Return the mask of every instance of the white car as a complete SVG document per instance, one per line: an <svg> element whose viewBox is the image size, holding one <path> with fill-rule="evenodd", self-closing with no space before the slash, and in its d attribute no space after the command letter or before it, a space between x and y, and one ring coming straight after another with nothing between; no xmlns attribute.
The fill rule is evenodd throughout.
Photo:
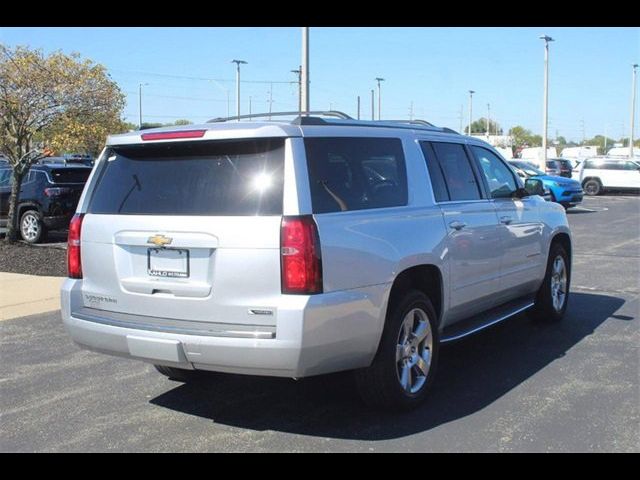
<svg viewBox="0 0 640 480"><path fill-rule="evenodd" d="M404 410L419 405L433 382L440 344L458 340L526 310L540 320L561 320L567 307L571 270L572 239L563 207L543 200L541 180L521 181L503 158L487 143L438 127L397 122L356 121L342 114L339 119L297 114L294 121L264 122L217 121L198 126L171 127L111 136L89 179L70 227L68 250L69 278L62 284L62 317L72 339L86 349L152 362L162 374L184 381L204 380L200 370L297 378L352 369L363 400L373 405Z"/></svg>
<svg viewBox="0 0 640 480"><path fill-rule="evenodd" d="M584 192L588 195L598 195L609 189L614 190L640 190L640 163L633 160L602 157L587 159L580 163L573 171L572 178L579 181L582 185Z"/></svg>

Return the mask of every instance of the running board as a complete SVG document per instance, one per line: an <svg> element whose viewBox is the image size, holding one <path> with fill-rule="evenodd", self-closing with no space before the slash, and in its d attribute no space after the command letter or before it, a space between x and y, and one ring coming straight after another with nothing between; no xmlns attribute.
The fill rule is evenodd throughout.
<svg viewBox="0 0 640 480"><path fill-rule="evenodd" d="M520 313L532 307L534 303L530 298L526 298L506 303L501 306L467 320L463 320L445 328L442 332L440 343L446 343L456 341L492 326Z"/></svg>

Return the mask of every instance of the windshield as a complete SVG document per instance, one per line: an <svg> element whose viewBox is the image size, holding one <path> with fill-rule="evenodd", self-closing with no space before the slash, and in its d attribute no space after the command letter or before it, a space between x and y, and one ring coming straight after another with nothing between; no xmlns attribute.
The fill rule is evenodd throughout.
<svg viewBox="0 0 640 480"><path fill-rule="evenodd" d="M531 164L527 162L511 162L511 165L523 171L529 176L545 175L545 173L539 170L534 166Z"/></svg>

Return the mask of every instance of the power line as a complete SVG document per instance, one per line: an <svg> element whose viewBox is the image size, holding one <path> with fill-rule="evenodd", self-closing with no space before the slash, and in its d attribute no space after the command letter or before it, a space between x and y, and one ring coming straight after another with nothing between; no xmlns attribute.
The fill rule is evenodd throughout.
<svg viewBox="0 0 640 480"><path fill-rule="evenodd" d="M135 74L180 79L184 79L202 81L213 81L235 83L235 79L225 79L206 77L197 77L181 75L169 74L153 72L148 72L131 70L113 69L113 68L109 70ZM260 80L242 80L241 83L273 84L285 84L296 83L289 81Z"/></svg>

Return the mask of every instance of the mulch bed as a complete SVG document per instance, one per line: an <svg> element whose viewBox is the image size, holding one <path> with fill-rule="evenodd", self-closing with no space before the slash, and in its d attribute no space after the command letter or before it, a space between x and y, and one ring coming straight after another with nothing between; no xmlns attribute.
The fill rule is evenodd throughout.
<svg viewBox="0 0 640 480"><path fill-rule="evenodd" d="M46 276L67 276L66 254L66 250L47 246L31 246L27 244L19 242L11 245L5 243L3 237L0 237L0 272L6 272Z"/></svg>

